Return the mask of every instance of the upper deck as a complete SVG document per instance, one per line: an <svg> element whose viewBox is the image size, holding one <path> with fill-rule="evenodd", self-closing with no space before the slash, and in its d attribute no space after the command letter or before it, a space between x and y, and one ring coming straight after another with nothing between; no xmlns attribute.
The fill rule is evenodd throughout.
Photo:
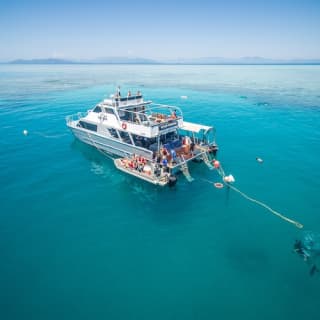
<svg viewBox="0 0 320 320"><path fill-rule="evenodd" d="M182 111L179 107L152 103L152 101L144 101L142 94L138 91L136 95L129 94L125 97L122 97L117 94L113 95L108 99L104 99L85 115L73 117L69 117L67 121L69 126L76 126L79 119L86 121L97 126L98 131L104 132L105 128L112 128L121 131L125 131L132 134L149 138L154 138L167 133L182 129L195 132L200 130L197 128L188 126L184 123Z"/></svg>
<svg viewBox="0 0 320 320"><path fill-rule="evenodd" d="M98 111L100 113L98 117L102 121L103 125L110 126L116 129L127 131L131 133L151 138L177 129L182 125L183 119L182 111L178 107L160 104L154 104L151 100L145 101L141 93L139 92L135 95L128 94L127 97L121 97L117 94L108 99L106 99L101 102L87 115L92 121L97 116L93 114Z"/></svg>

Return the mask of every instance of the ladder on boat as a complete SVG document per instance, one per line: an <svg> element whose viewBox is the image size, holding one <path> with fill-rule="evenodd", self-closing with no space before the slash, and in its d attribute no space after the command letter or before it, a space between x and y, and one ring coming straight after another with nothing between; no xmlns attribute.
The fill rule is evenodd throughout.
<svg viewBox="0 0 320 320"><path fill-rule="evenodd" d="M182 159L185 161L181 164L181 168L180 169L186 178L188 182L192 182L194 179L190 174L188 166L183 156L182 155Z"/></svg>
<svg viewBox="0 0 320 320"><path fill-rule="evenodd" d="M207 166L210 170L213 170L214 168L209 159L207 152L203 152L202 157L202 159Z"/></svg>

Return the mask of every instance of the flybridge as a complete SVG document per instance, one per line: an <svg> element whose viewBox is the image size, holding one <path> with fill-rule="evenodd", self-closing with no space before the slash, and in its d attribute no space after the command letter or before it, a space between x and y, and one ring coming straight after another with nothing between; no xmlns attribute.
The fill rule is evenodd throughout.
<svg viewBox="0 0 320 320"><path fill-rule="evenodd" d="M127 96L123 97L122 97L120 93L120 88L118 88L116 93L112 95L111 95L110 99L104 99L103 103L110 106L120 108L126 108L132 106L132 107L137 106L143 104L149 104L152 102L150 101L144 101L143 96L139 90L136 94L131 94L131 91L128 91Z"/></svg>

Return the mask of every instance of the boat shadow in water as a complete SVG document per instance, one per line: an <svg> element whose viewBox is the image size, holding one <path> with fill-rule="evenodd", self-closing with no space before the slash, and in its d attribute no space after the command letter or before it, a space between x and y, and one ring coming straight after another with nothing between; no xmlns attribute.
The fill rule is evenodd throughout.
<svg viewBox="0 0 320 320"><path fill-rule="evenodd" d="M87 162L91 165L90 170L93 173L100 176L105 179L109 179L109 181L112 181L112 185L119 181L119 177L117 180L117 173L114 169L113 161L93 147L83 143L82 141L75 140L70 145L71 149L82 155Z"/></svg>
<svg viewBox="0 0 320 320"><path fill-rule="evenodd" d="M87 160L94 161L98 163L106 162L106 161L112 165L113 165L112 161L97 149L80 141L76 139L74 139L70 145L71 149L81 153Z"/></svg>
<svg viewBox="0 0 320 320"><path fill-rule="evenodd" d="M185 214L192 206L193 201L192 197L185 197L184 194L191 188L196 188L196 185L188 182L182 174L178 174L179 183L173 187L166 186L162 187L154 185L130 175L124 173L115 169L113 161L95 148L75 139L70 145L71 149L82 155L91 165L91 172L109 180L107 187L110 186L110 183L122 193L127 202L132 202L133 212L138 215L143 215L157 223L167 225L179 223L183 220L189 219L192 215ZM180 200L183 198L183 206L182 208Z"/></svg>

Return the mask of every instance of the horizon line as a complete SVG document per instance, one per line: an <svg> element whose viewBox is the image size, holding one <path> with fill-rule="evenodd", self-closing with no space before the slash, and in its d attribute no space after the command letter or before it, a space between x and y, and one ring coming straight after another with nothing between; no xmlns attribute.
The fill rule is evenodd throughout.
<svg viewBox="0 0 320 320"><path fill-rule="evenodd" d="M306 58L273 58L258 56L227 57L219 56L207 56L191 57L155 58L136 56L107 56L105 57L84 58L64 57L51 57L29 58L15 58L1 59L0 63L10 63L26 61L24 62L50 61L63 61L73 63L104 63L115 62L118 60L122 60L133 61L138 60L146 62L154 63L175 63L194 62L201 63L201 61L205 62L206 60L213 61L209 63L235 62L239 62L244 63L247 61L264 62L292 62L315 61L320 61L320 57Z"/></svg>
<svg viewBox="0 0 320 320"><path fill-rule="evenodd" d="M277 62L222 62L169 62L112 62L55 62L57 63L49 62L15 62L17 63L9 62L0 62L0 64L5 65L271 65L320 65L320 60L318 61L307 61Z"/></svg>

